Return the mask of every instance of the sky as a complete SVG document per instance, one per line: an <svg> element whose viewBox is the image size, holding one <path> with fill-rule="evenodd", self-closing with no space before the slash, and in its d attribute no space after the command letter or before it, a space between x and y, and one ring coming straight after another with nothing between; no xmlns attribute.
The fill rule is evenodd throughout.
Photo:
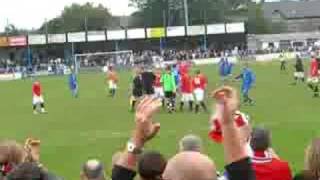
<svg viewBox="0 0 320 180"><path fill-rule="evenodd" d="M26 29L39 28L43 23L47 19L51 19L61 14L61 12L65 6L70 5L73 3L78 3L83 4L87 2L92 2L96 4L100 3L107 7L113 15L127 15L131 14L134 10L132 7L128 7L129 0L1 0L0 13L0 31L3 31L7 23L13 24L17 27Z"/></svg>

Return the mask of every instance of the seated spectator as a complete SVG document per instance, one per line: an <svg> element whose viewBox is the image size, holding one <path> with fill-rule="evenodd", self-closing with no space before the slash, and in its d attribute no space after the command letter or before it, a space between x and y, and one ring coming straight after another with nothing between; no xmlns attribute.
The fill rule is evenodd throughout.
<svg viewBox="0 0 320 180"><path fill-rule="evenodd" d="M315 138L309 146L306 151L305 158L305 170L298 174L294 177L294 180L319 180L320 178L320 138Z"/></svg>
<svg viewBox="0 0 320 180"><path fill-rule="evenodd" d="M255 171L257 180L291 180L292 178L291 171L288 162L279 159L279 158L274 152L271 148L271 136L269 130L262 128L255 128L252 133L251 144L251 146L254 152L254 156L252 157L253 167Z"/></svg>
<svg viewBox="0 0 320 180"><path fill-rule="evenodd" d="M97 160L93 159L94 160L88 160L83 166L81 176L81 180L106 180L106 177L104 171L104 167L102 163Z"/></svg>
<svg viewBox="0 0 320 180"><path fill-rule="evenodd" d="M241 135L239 130L234 123L233 115L238 108L240 103L239 97L235 89L228 87L223 87L214 92L212 96L216 101L216 111L218 112L224 139L223 143L225 155L225 160L228 164L225 168L227 172L229 180L255 180L255 176L252 167L250 159L245 147L241 141ZM127 148L122 155L114 167L112 173L112 180L133 180L136 174L135 169L140 155L145 144L157 135L160 129L160 124L152 121L155 114L161 107L161 101L151 97L145 97L137 107L135 119L135 127L133 131L131 139L127 144ZM197 152L183 152L178 154L169 160L161 179L170 180L198 180L216 180L215 166L212 160L205 156ZM182 164L186 167L179 166L179 164ZM184 175L191 175L188 177Z"/></svg>
<svg viewBox="0 0 320 180"><path fill-rule="evenodd" d="M202 141L200 137L192 134L188 135L187 135L182 138L179 143L179 151L181 152L185 151L202 152Z"/></svg>
<svg viewBox="0 0 320 180"><path fill-rule="evenodd" d="M37 163L29 162L24 162L16 167L8 174L7 179L10 180L48 180L48 175L43 169L39 167Z"/></svg>
<svg viewBox="0 0 320 180"><path fill-rule="evenodd" d="M160 180L165 169L166 165L166 159L158 152L154 151L151 151L143 153L139 159L138 164L138 173L140 176L142 180Z"/></svg>

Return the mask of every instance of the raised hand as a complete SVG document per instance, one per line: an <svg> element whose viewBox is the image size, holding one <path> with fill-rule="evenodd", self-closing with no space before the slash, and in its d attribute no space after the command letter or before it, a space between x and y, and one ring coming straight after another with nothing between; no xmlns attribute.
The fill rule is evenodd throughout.
<svg viewBox="0 0 320 180"><path fill-rule="evenodd" d="M159 132L160 128L160 123L156 123L152 120L155 114L158 112L162 105L160 100L156 98L152 97L145 97L140 103L137 107L136 111L135 120L135 124L136 126L134 132L133 139L135 142L137 146L143 146L144 144L145 143L151 139Z"/></svg>
<svg viewBox="0 0 320 180"><path fill-rule="evenodd" d="M240 100L236 90L233 88L229 86L224 86L216 90L212 93L212 97L217 101L216 107L216 111L219 116L220 116L219 119L221 119L221 123L229 123L233 122L233 118L232 117L239 108L240 106Z"/></svg>

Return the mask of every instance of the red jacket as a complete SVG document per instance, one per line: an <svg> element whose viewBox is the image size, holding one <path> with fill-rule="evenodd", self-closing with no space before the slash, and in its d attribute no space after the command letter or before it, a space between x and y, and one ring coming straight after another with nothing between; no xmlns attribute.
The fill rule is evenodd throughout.
<svg viewBox="0 0 320 180"><path fill-rule="evenodd" d="M282 161L282 160L271 157L268 153L259 151L255 151L254 153L254 157L252 158L252 162L253 168L256 174L256 180L292 180L292 176L290 168L288 162Z"/></svg>
<svg viewBox="0 0 320 180"><path fill-rule="evenodd" d="M39 82L35 82L32 87L32 89L33 95L40 96L41 96L42 92L41 84Z"/></svg>
<svg viewBox="0 0 320 180"><path fill-rule="evenodd" d="M215 142L218 143L222 143L223 141L222 128L220 123L218 119L214 116L212 117L211 131L209 133L209 138ZM245 114L239 111L237 111L234 117L234 121L235 121L237 127L240 128L244 126L250 125L249 124L249 119L248 115Z"/></svg>
<svg viewBox="0 0 320 180"><path fill-rule="evenodd" d="M317 77L318 75L318 67L319 65L316 59L317 58L313 58L311 61L310 72L310 76L313 77Z"/></svg>
<svg viewBox="0 0 320 180"><path fill-rule="evenodd" d="M186 73L182 75L181 78L181 92L184 93L192 93L193 88L192 87L192 81L191 77L187 74Z"/></svg>

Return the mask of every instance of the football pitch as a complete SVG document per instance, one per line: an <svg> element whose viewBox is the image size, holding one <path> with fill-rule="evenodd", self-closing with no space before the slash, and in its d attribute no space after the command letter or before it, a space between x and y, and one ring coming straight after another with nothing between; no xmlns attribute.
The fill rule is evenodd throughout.
<svg viewBox="0 0 320 180"><path fill-rule="evenodd" d="M119 88L115 99L107 96L104 74L81 74L79 78L80 83L80 99L73 99L67 85L67 77L45 77L41 78L48 114L40 115L33 115L31 104L31 80L23 80L8 82L0 82L0 106L1 126L0 135L1 139L15 139L21 142L29 136L40 138L42 143L41 162L51 171L69 180L79 179L81 165L89 158L97 158L105 162L107 174L110 175L112 154L123 149L130 136L134 121L134 114L129 112L129 100L128 87L131 73L127 72L121 72ZM255 106L243 106L242 111L250 114L252 125L262 125L272 130L273 146L276 152L284 159L289 161L293 170L297 171L303 168L304 149L312 138L320 134L319 124L320 120L320 99L312 98L312 93L307 89L306 84L301 83L295 86L289 85L293 80L293 64L289 64L287 73L280 73L279 63L272 63L252 64L251 66L257 77L256 85L250 94L256 101ZM208 139L209 123L210 114L203 113L197 114L187 112L183 113L168 114L161 112L155 119L161 123L160 134L147 145L146 149L160 150L168 158L178 151L177 141L186 134L191 133L200 135L204 141L205 151L217 164L221 171L224 164L222 146L215 144ZM199 68L209 77L209 90L212 90L218 86L219 79L216 65L208 65ZM241 68L237 65L234 74L238 74ZM240 87L240 82L233 82L235 86ZM208 99L208 103L212 102Z"/></svg>

